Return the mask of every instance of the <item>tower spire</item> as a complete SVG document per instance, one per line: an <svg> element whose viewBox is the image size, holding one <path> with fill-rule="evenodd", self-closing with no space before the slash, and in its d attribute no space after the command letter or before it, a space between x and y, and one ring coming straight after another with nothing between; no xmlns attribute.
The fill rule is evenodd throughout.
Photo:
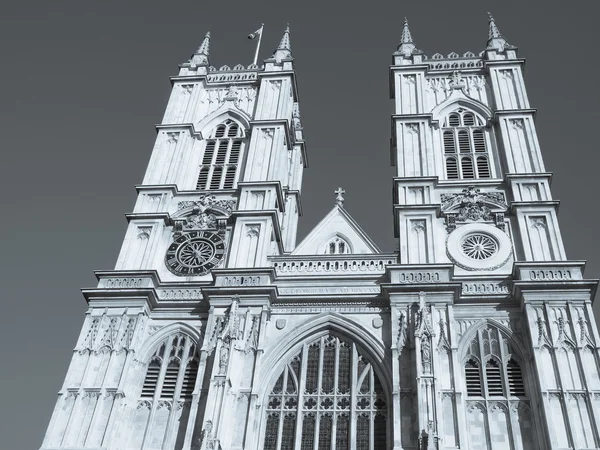
<svg viewBox="0 0 600 450"><path fill-rule="evenodd" d="M488 34L487 49L494 49L498 51L503 51L505 47L509 46L508 42L504 38L501 34L499 30L491 13L488 11L489 23L489 29Z"/></svg>
<svg viewBox="0 0 600 450"><path fill-rule="evenodd" d="M288 59L292 58L290 38L290 31L289 24L287 24L286 28L280 42L278 47L274 53L273 56L277 61L281 61L283 59Z"/></svg>
<svg viewBox="0 0 600 450"><path fill-rule="evenodd" d="M210 41L211 36L210 31L208 31L205 36L199 48L192 57L191 62L196 65L209 65Z"/></svg>
<svg viewBox="0 0 600 450"><path fill-rule="evenodd" d="M409 57L417 50L410 31L407 19L405 18L401 37L401 41L397 49L397 53L401 54L405 57Z"/></svg>

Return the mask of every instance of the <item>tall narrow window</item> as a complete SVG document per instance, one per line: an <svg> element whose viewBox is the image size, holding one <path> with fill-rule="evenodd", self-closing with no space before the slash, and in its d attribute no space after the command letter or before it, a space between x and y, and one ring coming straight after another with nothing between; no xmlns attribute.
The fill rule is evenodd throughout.
<svg viewBox="0 0 600 450"><path fill-rule="evenodd" d="M352 442L356 442L356 449L377 450L387 448L387 407L382 386L371 364L354 344L333 335L326 335L304 345L302 350L286 366L275 382L268 398L264 429L264 449L299 450L348 450Z"/></svg>
<svg viewBox="0 0 600 450"><path fill-rule="evenodd" d="M491 324L477 330L477 334L470 343L468 353L465 359L464 372L466 388L466 405L467 422L474 425L467 430L468 437L473 447L489 450L494 449L485 440L481 440L482 428L486 423L499 436L504 436L507 442L520 442L514 447L529 450L533 448L529 440L533 433L531 429L532 424L531 411L522 372L510 338Z"/></svg>
<svg viewBox="0 0 600 450"><path fill-rule="evenodd" d="M197 190L203 190L230 189L236 186L239 171L238 168L240 163L244 140L243 132L239 125L231 120L227 120L222 124L218 125L209 136L206 142L205 148L200 167L197 184Z"/></svg>
<svg viewBox="0 0 600 450"><path fill-rule="evenodd" d="M153 354L147 367L142 390L141 397L148 399L156 398L172 400L191 396L194 389L198 368L198 359L196 354L195 345L188 337L182 334L176 334L167 338ZM177 384L181 378L181 388L177 390Z"/></svg>
<svg viewBox="0 0 600 450"><path fill-rule="evenodd" d="M335 236L326 242L323 253L328 254L347 254L351 253L351 249L349 243L344 239L339 236Z"/></svg>
<svg viewBox="0 0 600 450"><path fill-rule="evenodd" d="M442 131L442 137L447 179L483 179L492 177L490 157L486 144L484 120L472 113L460 108L447 116Z"/></svg>
<svg viewBox="0 0 600 450"><path fill-rule="evenodd" d="M160 443L168 439L173 440L169 448L181 449L182 439L186 432L192 395L194 391L198 370L198 357L196 351L196 344L186 335L182 333L176 333L165 338L160 344L149 360L143 382L140 398L135 409L129 443L126 448L133 450L139 450L143 448L160 448ZM174 429L167 429L167 423L172 423Z"/></svg>

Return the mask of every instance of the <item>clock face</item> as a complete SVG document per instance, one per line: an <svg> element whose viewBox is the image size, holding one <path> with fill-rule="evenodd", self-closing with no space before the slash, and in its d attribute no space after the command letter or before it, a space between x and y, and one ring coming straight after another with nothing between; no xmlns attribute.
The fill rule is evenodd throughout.
<svg viewBox="0 0 600 450"><path fill-rule="evenodd" d="M216 233L201 231L192 232L186 233L176 239L169 247L166 253L165 262L169 270L173 273L180 276L191 275L204 275L221 263L225 252L225 244L222 238Z"/></svg>

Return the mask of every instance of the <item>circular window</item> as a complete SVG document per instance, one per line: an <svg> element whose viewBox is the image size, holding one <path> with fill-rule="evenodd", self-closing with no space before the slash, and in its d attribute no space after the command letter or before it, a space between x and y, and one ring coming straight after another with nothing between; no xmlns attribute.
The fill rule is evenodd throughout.
<svg viewBox="0 0 600 450"><path fill-rule="evenodd" d="M477 260L483 260L488 259L498 252L498 245L497 241L487 234L479 233L473 233L464 237L460 245L463 254L472 259Z"/></svg>
<svg viewBox="0 0 600 450"><path fill-rule="evenodd" d="M512 253L512 245L508 236L496 227L487 224L473 223L459 227L449 234L447 241L447 254L451 261L460 267L467 270L494 270L504 265L509 259Z"/></svg>

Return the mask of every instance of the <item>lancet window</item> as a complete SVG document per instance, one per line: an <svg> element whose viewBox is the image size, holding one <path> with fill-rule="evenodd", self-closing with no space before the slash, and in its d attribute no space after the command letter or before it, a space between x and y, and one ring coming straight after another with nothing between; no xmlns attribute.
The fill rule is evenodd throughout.
<svg viewBox="0 0 600 450"><path fill-rule="evenodd" d="M372 450L386 448L387 433L386 424L387 407L382 386L370 362L353 343L330 334L321 337L304 345L300 352L289 361L277 379L268 397L263 450L316 450L327 449L346 450L351 448L351 442L356 442L356 450Z"/></svg>
<svg viewBox="0 0 600 450"><path fill-rule="evenodd" d="M493 177L490 154L486 140L485 121L471 111L460 108L446 116L442 130L443 145L447 179L484 179Z"/></svg>
<svg viewBox="0 0 600 450"><path fill-rule="evenodd" d="M138 450L144 448L160 448L163 441L165 448L181 449L184 441L192 398L198 371L198 358L196 350L196 344L186 335L182 333L176 333L164 339L150 358L147 365L139 401L131 425L131 429L127 449ZM178 424L170 429L168 423Z"/></svg>
<svg viewBox="0 0 600 450"><path fill-rule="evenodd" d="M464 371L467 399L467 419L469 427L469 437L472 447L491 450L490 442L498 443L499 438L507 448L522 448L526 450L533 448L531 440L533 426L529 401L519 357L515 354L509 338L496 327L490 325L479 330L470 343L467 355L464 360ZM496 430L491 442L485 435L490 430Z"/></svg>
<svg viewBox="0 0 600 450"><path fill-rule="evenodd" d="M335 236L325 243L324 254L347 254L351 253L351 249L349 243L344 239L338 236Z"/></svg>
<svg viewBox="0 0 600 450"><path fill-rule="evenodd" d="M231 120L226 120L224 123L220 124L210 133L209 137L206 141L204 152L200 167L197 185L197 190L231 189L236 185L238 178L238 168L240 164L244 145L244 138L243 131L237 123Z"/></svg>

